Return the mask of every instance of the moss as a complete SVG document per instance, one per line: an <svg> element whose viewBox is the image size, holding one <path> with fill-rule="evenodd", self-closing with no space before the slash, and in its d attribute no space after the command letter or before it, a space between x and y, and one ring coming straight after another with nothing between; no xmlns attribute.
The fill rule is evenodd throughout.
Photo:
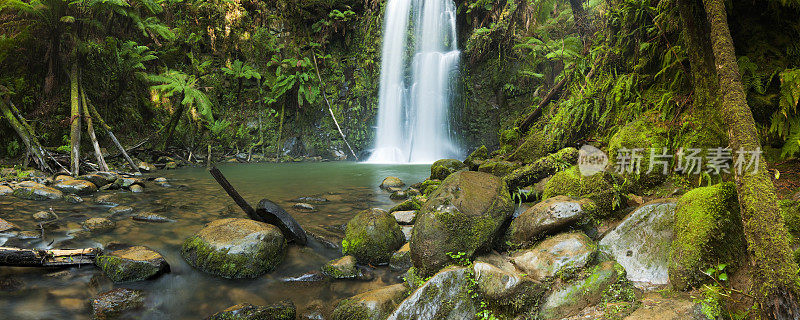
<svg viewBox="0 0 800 320"><path fill-rule="evenodd" d="M780 202L782 216L787 229L794 238L800 238L800 202L788 200L785 200Z"/></svg>
<svg viewBox="0 0 800 320"><path fill-rule="evenodd" d="M569 147L541 158L530 164L514 170L503 177L510 189L513 190L531 185L542 179L551 175L559 171L563 170L576 163L579 155L578 151L574 148Z"/></svg>
<svg viewBox="0 0 800 320"><path fill-rule="evenodd" d="M229 254L229 249L216 249L207 244L201 237L195 235L186 239L181 248L181 254L190 265L194 267L213 274L226 278L254 278L272 270L282 262L286 249L286 244L284 239L279 252L265 258L252 256L244 254Z"/></svg>
<svg viewBox="0 0 800 320"><path fill-rule="evenodd" d="M617 209L622 202L620 192L616 192L619 186L614 176L606 172L601 172L588 177L581 174L578 166L573 166L568 169L557 173L546 183L542 196L545 199L561 195L569 196L579 198L590 198L596 205L596 210L591 211L597 216L606 216Z"/></svg>
<svg viewBox="0 0 800 320"><path fill-rule="evenodd" d="M514 163L506 161L486 160L479 166L477 171L489 173L499 177L502 177L510 173L519 166Z"/></svg>
<svg viewBox="0 0 800 320"><path fill-rule="evenodd" d="M731 269L735 268L740 259L745 247L735 187L732 183L724 183L710 187L696 188L683 195L677 203L675 223L675 238L672 244L672 250L669 269L670 279L675 288L681 290L703 283L708 278L700 272L721 263L728 263Z"/></svg>
<svg viewBox="0 0 800 320"><path fill-rule="evenodd" d="M430 179L433 180L433 179L444 180L448 176L453 173L466 168L466 165L462 162L456 159L442 159L438 160L431 165L431 171Z"/></svg>
<svg viewBox="0 0 800 320"><path fill-rule="evenodd" d="M487 147L484 145L480 145L482 146L474 151L464 160L464 164L465 164L472 170L477 170L477 165L476 161L481 161L489 158L489 153Z"/></svg>
<svg viewBox="0 0 800 320"><path fill-rule="evenodd" d="M629 150L636 149L642 149L636 153L642 157L639 168L639 172L623 173L635 188L650 188L663 182L665 177L661 172L661 166L654 165L653 173L648 174L650 163L650 153L652 149L658 154L664 148L670 147L669 141L668 130L669 126L661 121L658 114L652 112L643 115L635 121L627 124L620 129L609 141L608 150L610 163L612 167L617 165L617 160L620 155L619 151L624 148Z"/></svg>
<svg viewBox="0 0 800 320"><path fill-rule="evenodd" d="M541 128L530 128L530 131L525 140L512 154L508 156L508 159L512 161L519 161L527 164L532 163L538 159L547 155L552 152L558 150L559 143L553 134Z"/></svg>
<svg viewBox="0 0 800 320"><path fill-rule="evenodd" d="M160 265L153 263L149 263L145 261L133 261L110 255L102 255L96 258L95 264L114 282L138 281L148 279L158 274L161 270Z"/></svg>
<svg viewBox="0 0 800 320"><path fill-rule="evenodd" d="M346 227L345 236L342 242L342 251L344 255L353 255L359 262L381 264L389 262L393 253L405 243L405 237L399 225L393 217L385 211L377 209L370 209L361 212L348 222Z"/></svg>
<svg viewBox="0 0 800 320"><path fill-rule="evenodd" d="M345 299L340 301L332 314L332 319L337 320L370 320L374 318L372 314L371 310L362 304L357 302L350 299Z"/></svg>

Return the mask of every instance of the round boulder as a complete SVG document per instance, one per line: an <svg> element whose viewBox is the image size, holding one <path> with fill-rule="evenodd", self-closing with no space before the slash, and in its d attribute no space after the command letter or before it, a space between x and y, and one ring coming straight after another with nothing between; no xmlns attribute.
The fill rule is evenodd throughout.
<svg viewBox="0 0 800 320"><path fill-rule="evenodd" d="M442 159L435 162L431 165L431 174L430 179L435 179L442 180L451 174L458 171L466 169L466 165L462 162L456 159Z"/></svg>
<svg viewBox="0 0 800 320"><path fill-rule="evenodd" d="M405 184L402 180L396 177L390 176L391 177L386 177L383 181L380 186L383 189L394 188L398 188L404 186Z"/></svg>
<svg viewBox="0 0 800 320"><path fill-rule="evenodd" d="M205 272L227 278L254 278L272 270L282 261L286 248L286 242L281 232L277 227L255 220L235 218L228 218L214 221L208 224L194 235L186 239L182 245L181 254L190 265Z"/></svg>
<svg viewBox="0 0 800 320"><path fill-rule="evenodd" d="M80 195L87 195L93 193L97 191L97 187L94 183L84 180L63 180L65 181L60 181L54 184L53 187L61 191L66 193L70 193Z"/></svg>
<svg viewBox="0 0 800 320"><path fill-rule="evenodd" d="M405 243L405 238L399 225L393 216L381 209L369 209L359 213L347 223L345 236L342 242L342 250L344 255L353 255L359 261L364 263L377 264L388 263L393 253Z"/></svg>
<svg viewBox="0 0 800 320"><path fill-rule="evenodd" d="M18 185L14 190L13 195L16 197L24 199L41 201L44 200L52 200L59 199L63 198L63 193L59 190L36 183L30 182L32 183Z"/></svg>
<svg viewBox="0 0 800 320"><path fill-rule="evenodd" d="M525 211L512 221L506 235L506 242L514 246L520 246L527 245L549 233L565 228L577 222L592 211L595 207L594 201L587 199L578 200L565 196L557 196L542 201Z"/></svg>
<svg viewBox="0 0 800 320"><path fill-rule="evenodd" d="M110 219L104 218L90 218L83 222L83 228L90 231L95 232L104 232L112 230L116 227L116 223Z"/></svg>
<svg viewBox="0 0 800 320"><path fill-rule="evenodd" d="M91 305L94 319L102 320L109 319L116 319L124 313L144 307L144 303L145 297L142 291L123 288L117 288L112 290L102 293L96 298L92 300Z"/></svg>
<svg viewBox="0 0 800 320"><path fill-rule="evenodd" d="M165 258L159 253L153 250L143 246L133 246L107 251L97 257L95 263L112 281L116 282L139 281L154 278L170 271L170 267Z"/></svg>

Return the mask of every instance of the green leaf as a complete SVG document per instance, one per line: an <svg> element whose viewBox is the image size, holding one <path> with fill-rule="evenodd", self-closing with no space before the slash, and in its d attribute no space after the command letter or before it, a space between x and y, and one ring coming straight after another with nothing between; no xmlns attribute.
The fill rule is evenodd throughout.
<svg viewBox="0 0 800 320"><path fill-rule="evenodd" d="M721 273L719 276L719 280L723 281L727 281L728 279L728 277L726 273Z"/></svg>

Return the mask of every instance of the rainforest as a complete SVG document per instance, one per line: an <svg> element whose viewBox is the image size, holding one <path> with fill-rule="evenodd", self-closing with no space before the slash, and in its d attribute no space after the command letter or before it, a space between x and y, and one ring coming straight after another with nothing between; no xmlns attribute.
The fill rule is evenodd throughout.
<svg viewBox="0 0 800 320"><path fill-rule="evenodd" d="M302 0L0 0L0 319L706 319L800 319L800 0Z"/></svg>

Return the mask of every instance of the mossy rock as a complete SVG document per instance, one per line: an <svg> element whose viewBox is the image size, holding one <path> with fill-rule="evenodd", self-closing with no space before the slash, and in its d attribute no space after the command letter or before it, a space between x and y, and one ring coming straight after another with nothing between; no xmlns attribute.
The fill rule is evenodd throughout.
<svg viewBox="0 0 800 320"><path fill-rule="evenodd" d="M472 270L468 268L450 266L440 271L427 280L397 307L388 319L407 320L452 320L475 319L478 310L476 299L473 299L473 287Z"/></svg>
<svg viewBox="0 0 800 320"><path fill-rule="evenodd" d="M207 320L292 320L296 318L296 308L292 302L288 300L284 300L277 304L268 306L258 306L247 303L234 305L207 318Z"/></svg>
<svg viewBox="0 0 800 320"><path fill-rule="evenodd" d="M539 313L541 319L549 320L562 319L570 316L575 315L585 308L596 304L601 301L605 292L614 284L620 281L625 281L625 270L620 265L613 261L605 261L588 271L586 277L564 285L559 288L554 289L544 300Z"/></svg>
<svg viewBox="0 0 800 320"><path fill-rule="evenodd" d="M678 201L675 214L675 238L672 243L672 251L670 259L669 273L670 281L676 289L683 290L700 284L708 280L708 276L701 272L720 263L729 264L729 270L734 269L740 261L745 250L745 242L739 212L739 208L736 190L733 183L728 182L713 186L693 189L682 196Z"/></svg>
<svg viewBox="0 0 800 320"><path fill-rule="evenodd" d="M105 320L118 319L127 312L143 308L145 304L145 296L143 291L123 288L117 288L112 290L101 293L94 299L91 302L92 313L93 319L100 320Z"/></svg>
<svg viewBox="0 0 800 320"><path fill-rule="evenodd" d="M485 160L489 158L489 153L487 147L483 145L475 150L464 160L464 164L468 166L470 170L476 171L478 167L477 161L481 161Z"/></svg>
<svg viewBox="0 0 800 320"><path fill-rule="evenodd" d="M794 238L796 239L800 238L800 201L785 200L780 202L782 216L787 229Z"/></svg>
<svg viewBox="0 0 800 320"><path fill-rule="evenodd" d="M453 173L465 169L466 165L462 162L456 159L442 159L435 162L431 165L431 171L430 179L433 180L433 179L444 180L448 176Z"/></svg>
<svg viewBox="0 0 800 320"><path fill-rule="evenodd" d="M202 229L185 240L181 249L181 254L190 265L205 272L227 278L254 278L272 270L282 262L286 249L286 240L277 227L261 222L249 219L229 218L214 221L208 224Z"/></svg>
<svg viewBox="0 0 800 320"><path fill-rule="evenodd" d="M352 279L356 278L360 275L359 270L356 264L356 258L352 256L348 255L341 258L332 260L328 262L324 265L321 268L322 273L332 278L337 279Z"/></svg>
<svg viewBox="0 0 800 320"><path fill-rule="evenodd" d="M374 264L383 264L388 263L393 253L405 243L405 238L399 225L393 216L381 209L368 209L359 213L347 223L344 239L342 241L342 251L344 255L353 255L359 262Z"/></svg>
<svg viewBox="0 0 800 320"><path fill-rule="evenodd" d="M49 200L55 200L63 198L63 193L59 190L39 184L32 184L25 186L19 186L15 188L13 192L13 196L23 199L40 201Z"/></svg>
<svg viewBox="0 0 800 320"><path fill-rule="evenodd" d="M107 249L104 253L96 258L95 263L112 281L116 282L139 281L154 278L170 271L170 267L165 258L159 253L153 250L143 246L134 246L132 247L125 247L112 250Z"/></svg>
<svg viewBox="0 0 800 320"><path fill-rule="evenodd" d="M542 196L543 199L564 195L579 198L587 198L591 200L596 204L597 208L595 212L596 216L603 217L607 216L621 206L624 202L622 195L616 193L617 179L611 174L607 172L600 172L590 176L585 176L581 174L578 166L573 166L568 169L557 173L546 183Z"/></svg>
<svg viewBox="0 0 800 320"><path fill-rule="evenodd" d="M402 180L396 177L390 176L385 178L382 182L380 186L380 188L385 189L394 188L398 188L404 186L405 184Z"/></svg>
<svg viewBox="0 0 800 320"><path fill-rule="evenodd" d="M477 171L489 173L499 177L503 177L519 167L519 165L515 163L507 161L501 160L495 160L491 159L487 160L480 164Z"/></svg>
<svg viewBox="0 0 800 320"><path fill-rule="evenodd" d="M422 274L429 275L454 261L449 255L461 253L468 259L477 252L490 247L503 223L513 214L513 203L505 183L499 178L487 173L468 171L459 171L447 177L437 191L433 193L418 214L410 245L414 265Z"/></svg>
<svg viewBox="0 0 800 320"><path fill-rule="evenodd" d="M398 211L410 211L419 210L425 202L425 196L416 196L408 199L398 204L390 209L389 212L392 213Z"/></svg>
<svg viewBox="0 0 800 320"><path fill-rule="evenodd" d="M628 178L634 188L641 188L646 189L651 188L663 182L666 177L662 172L662 166L658 165L654 165L653 172L648 173L650 165L650 155L652 149L657 154L661 153L663 148L670 148L668 132L668 126L659 120L658 115L648 114L644 114L641 118L627 124L618 130L611 138L608 145L609 161L609 167L617 171L617 159L622 149L628 149L627 156L630 156L630 150L638 149L637 154L642 157L638 173L634 167L633 172L619 172ZM628 168L630 163L628 159Z"/></svg>
<svg viewBox="0 0 800 320"><path fill-rule="evenodd" d="M566 228L572 226L585 216L591 215L596 208L594 202L588 199L575 199L565 196L557 196L542 201L531 207L512 220L506 232L505 238L505 242L513 247L530 245L534 241L542 238L547 235Z"/></svg>
<svg viewBox="0 0 800 320"><path fill-rule="evenodd" d="M338 303L332 315L333 320L381 320L386 319L389 315L403 300L407 295L407 287L401 283L372 290L343 300Z"/></svg>
<svg viewBox="0 0 800 320"><path fill-rule="evenodd" d="M531 128L523 143L507 158L511 161L518 161L526 164L530 164L547 155L558 150L558 143L556 137L551 133L540 128Z"/></svg>
<svg viewBox="0 0 800 320"><path fill-rule="evenodd" d="M503 176L503 180L505 180L510 190L514 190L532 185L542 179L552 175L557 172L565 169L577 163L579 153L577 149L569 147L545 156L528 165L518 168Z"/></svg>

